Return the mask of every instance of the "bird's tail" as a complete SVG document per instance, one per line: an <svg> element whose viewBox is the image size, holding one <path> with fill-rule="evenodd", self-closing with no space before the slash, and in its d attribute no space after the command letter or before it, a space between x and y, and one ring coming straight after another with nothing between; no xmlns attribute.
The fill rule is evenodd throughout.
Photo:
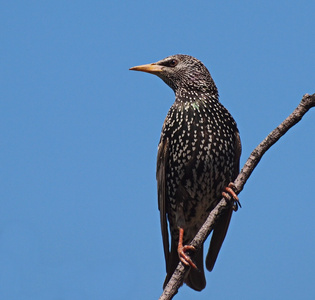
<svg viewBox="0 0 315 300"><path fill-rule="evenodd" d="M206 285L206 281L204 272L203 259L203 245L199 251L195 253L194 258L194 263L196 264L197 268L198 269L191 268L189 272L187 277L184 282L191 288L197 291L200 291L204 289Z"/></svg>
<svg viewBox="0 0 315 300"><path fill-rule="evenodd" d="M228 229L232 214L233 210L232 205L231 207L225 210L219 218L213 232L208 252L206 259L206 268L211 272L213 268L224 240Z"/></svg>

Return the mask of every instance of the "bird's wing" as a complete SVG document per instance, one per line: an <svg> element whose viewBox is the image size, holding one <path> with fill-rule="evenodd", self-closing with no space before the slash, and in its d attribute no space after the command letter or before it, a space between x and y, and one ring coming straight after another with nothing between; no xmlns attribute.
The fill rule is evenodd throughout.
<svg viewBox="0 0 315 300"><path fill-rule="evenodd" d="M162 236L163 242L164 252L166 264L168 264L170 251L169 248L169 241L167 221L167 209L166 196L167 198L166 191L166 174L165 170L168 159L168 148L169 142L168 138L160 141L158 148L157 165L157 173L156 173L158 193L158 206L160 213L160 219Z"/></svg>
<svg viewBox="0 0 315 300"><path fill-rule="evenodd" d="M236 137L235 144L235 165L234 176L233 180L235 180L239 173L240 169L240 158L242 150L241 142L240 137L240 135L238 129L235 133L235 139Z"/></svg>
<svg viewBox="0 0 315 300"><path fill-rule="evenodd" d="M209 271L212 271L217 258L219 252L226 235L228 229L232 214L233 210L232 204L230 207L223 211L216 224L214 229L210 244L209 249L206 260L206 266ZM233 181L234 181L239 173L239 169L241 150L242 150L241 145L240 136L238 130L236 130L235 135L235 168L234 172Z"/></svg>

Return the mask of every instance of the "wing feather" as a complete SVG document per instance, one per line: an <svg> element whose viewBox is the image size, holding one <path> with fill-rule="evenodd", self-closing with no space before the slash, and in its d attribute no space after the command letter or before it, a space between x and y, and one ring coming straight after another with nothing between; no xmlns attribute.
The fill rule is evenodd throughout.
<svg viewBox="0 0 315 300"><path fill-rule="evenodd" d="M212 271L223 242L225 238L229 225L231 218L233 210L233 205L231 207L225 210L220 217L217 222L214 229L206 259L206 266L209 271ZM241 143L240 136L238 130L236 130L235 135L235 167L233 177L233 182L239 173L240 163L240 157L242 148L241 147Z"/></svg>
<svg viewBox="0 0 315 300"><path fill-rule="evenodd" d="M166 264L166 269L168 269L168 265L170 252L169 247L169 240L167 220L167 216L168 210L167 212L166 178L166 166L168 159L168 147L169 141L167 137L165 140L161 140L158 147L157 166L157 171L156 176L157 180L158 198L158 206L160 213L160 220L161 228L163 243L164 252Z"/></svg>

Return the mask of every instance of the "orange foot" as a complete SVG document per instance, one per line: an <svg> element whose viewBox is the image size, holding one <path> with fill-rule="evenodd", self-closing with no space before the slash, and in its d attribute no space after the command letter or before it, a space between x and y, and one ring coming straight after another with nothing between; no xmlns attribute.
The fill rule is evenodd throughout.
<svg viewBox="0 0 315 300"><path fill-rule="evenodd" d="M230 200L231 197L235 202L235 205L233 207L234 211L236 211L238 210L238 206L241 207L241 205L238 197L234 191L235 187L234 183L230 182L227 188L226 186L223 192L222 191L222 195L226 200Z"/></svg>
<svg viewBox="0 0 315 300"><path fill-rule="evenodd" d="M186 254L187 251L194 251L196 250L194 246L188 245L183 246L183 238L184 230L183 228L179 228L179 237L178 248L178 252L179 258L184 265L193 267L193 268L197 269L196 265L193 262L189 256L187 255Z"/></svg>

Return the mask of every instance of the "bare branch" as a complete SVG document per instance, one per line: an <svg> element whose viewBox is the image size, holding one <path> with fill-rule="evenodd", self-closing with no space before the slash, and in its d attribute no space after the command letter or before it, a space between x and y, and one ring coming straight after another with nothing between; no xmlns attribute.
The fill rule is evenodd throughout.
<svg viewBox="0 0 315 300"><path fill-rule="evenodd" d="M311 95L305 94L296 109L276 128L256 147L249 157L240 173L234 182L235 186L235 191L238 195L243 189L244 185L259 162L266 151L273 145L292 127L300 121L305 114L310 108L315 107L315 94ZM199 249L211 232L216 220L222 211L230 204L223 198L209 215L207 219L191 243L196 249ZM186 267L180 262L177 267L159 299L160 300L167 300L172 299L180 287L183 283L186 272L190 269Z"/></svg>

